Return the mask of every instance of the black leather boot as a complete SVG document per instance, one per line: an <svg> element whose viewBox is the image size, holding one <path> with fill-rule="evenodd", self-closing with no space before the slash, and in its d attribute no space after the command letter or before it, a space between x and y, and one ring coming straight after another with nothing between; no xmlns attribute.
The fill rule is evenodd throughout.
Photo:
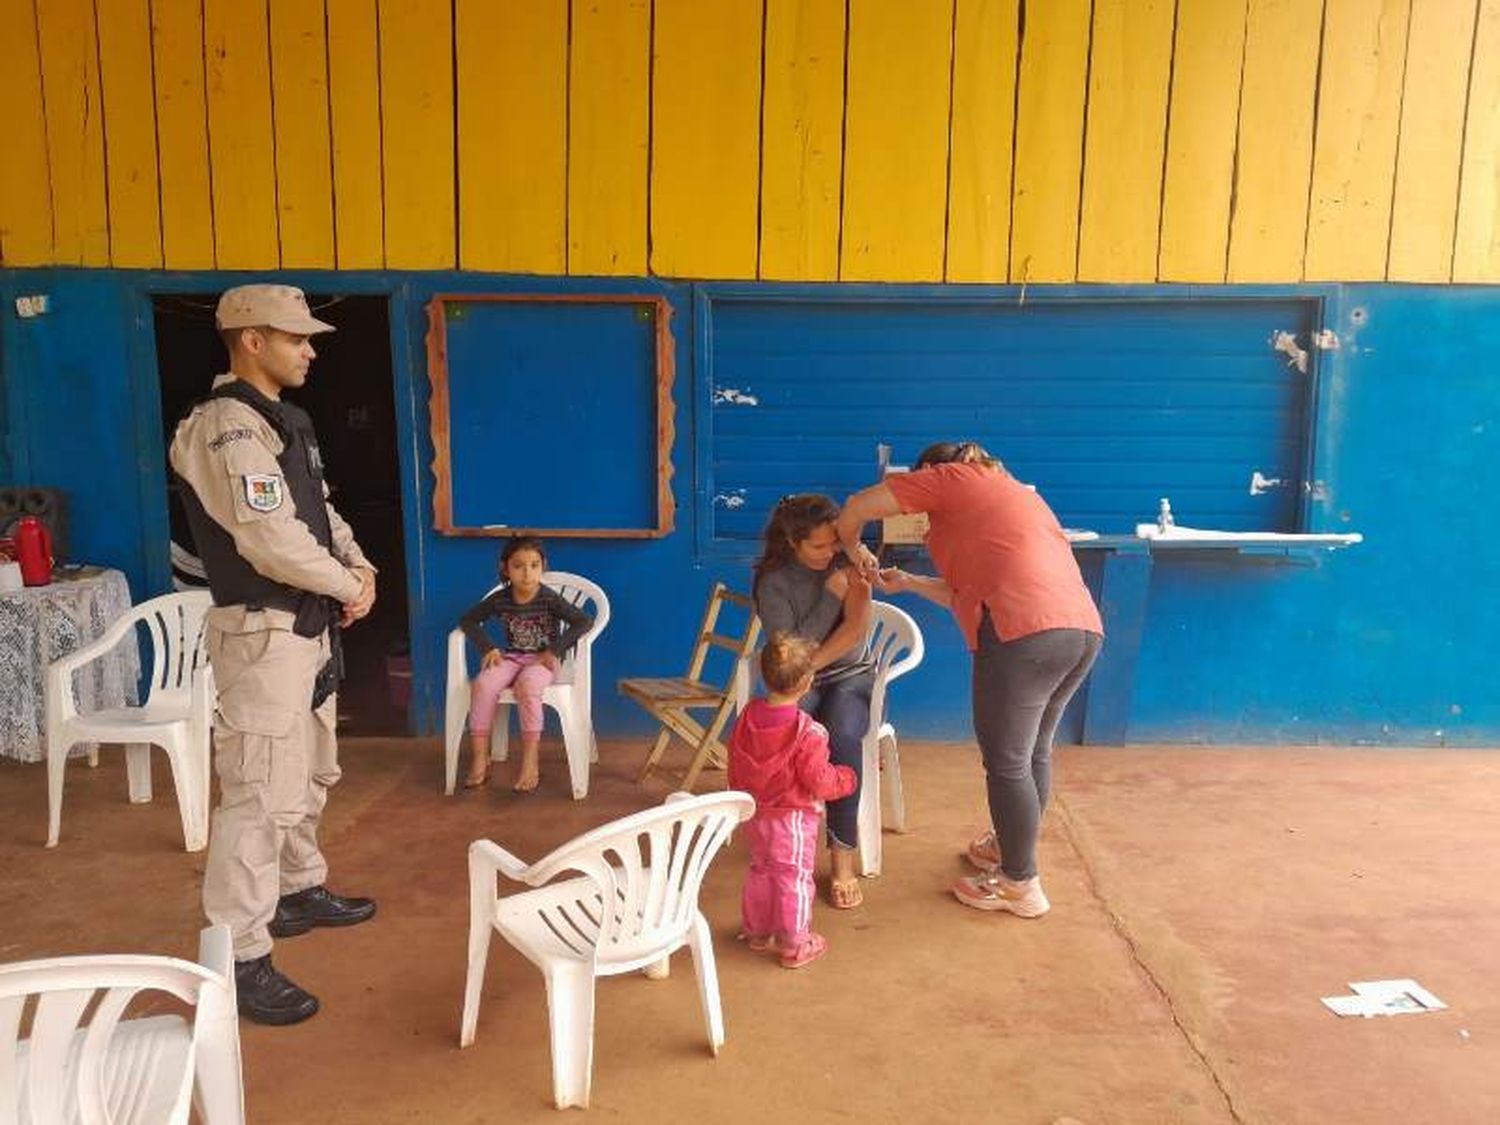
<svg viewBox="0 0 1500 1125"><path fill-rule="evenodd" d="M269 954L253 960L236 962L235 970L238 1010L240 1015L256 1023L279 1026L298 1023L315 1015L319 1009L319 1001L274 968Z"/></svg>
<svg viewBox="0 0 1500 1125"><path fill-rule="evenodd" d="M326 887L320 885L280 897L269 930L273 937L284 938L303 934L315 927L339 927L356 925L371 918L376 913L376 904L369 898L345 897L329 892Z"/></svg>

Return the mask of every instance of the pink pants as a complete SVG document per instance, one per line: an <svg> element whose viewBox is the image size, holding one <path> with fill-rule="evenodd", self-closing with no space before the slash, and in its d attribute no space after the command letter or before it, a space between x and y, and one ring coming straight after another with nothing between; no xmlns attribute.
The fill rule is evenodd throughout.
<svg viewBox="0 0 1500 1125"><path fill-rule="evenodd" d="M742 894L743 930L751 937L775 936L784 946L794 945L810 931L814 886L813 874L821 820L819 812L794 810L759 814L743 826L751 859Z"/></svg>
<svg viewBox="0 0 1500 1125"><path fill-rule="evenodd" d="M543 690L554 680L554 672L539 662L540 653L507 653L499 663L483 669L473 681L469 714L469 729L474 735L489 732L499 697L506 688L513 686L519 713L522 734L539 734L543 726Z"/></svg>

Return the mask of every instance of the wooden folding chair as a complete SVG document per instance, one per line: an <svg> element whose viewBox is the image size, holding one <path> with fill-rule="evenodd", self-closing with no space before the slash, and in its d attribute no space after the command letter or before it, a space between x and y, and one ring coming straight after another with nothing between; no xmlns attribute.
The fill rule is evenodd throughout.
<svg viewBox="0 0 1500 1125"><path fill-rule="evenodd" d="M680 788L690 791L706 764L722 769L727 763L727 750L719 738L735 707L735 680L741 668L755 648L761 627L750 598L728 590L724 584L715 582L696 641L686 676L673 678L635 678L619 681L620 691L638 703L659 721L662 727L637 779L643 782L655 771L675 778L677 774L662 767L661 760L674 735L687 743L692 752L690 762L681 775ZM734 657L723 683L706 682L702 676L711 647L723 648ZM741 636L724 635L714 631L725 602L742 608L747 619ZM706 726L692 717L690 711L713 708L713 714Z"/></svg>

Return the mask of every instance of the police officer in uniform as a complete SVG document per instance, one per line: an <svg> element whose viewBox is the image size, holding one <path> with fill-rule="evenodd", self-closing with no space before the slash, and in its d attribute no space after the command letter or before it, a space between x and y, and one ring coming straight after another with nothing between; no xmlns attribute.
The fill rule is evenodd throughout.
<svg viewBox="0 0 1500 1125"><path fill-rule="evenodd" d="M229 351L230 370L178 425L169 456L215 602L206 619L206 644L218 695L212 742L222 798L213 818L203 893L205 915L232 928L240 1013L254 1022L291 1025L317 1013L318 1000L272 967L272 939L303 934L314 927L357 925L376 913L373 900L335 895L324 886L327 869L316 834L328 790L340 777L335 736L336 686L341 670L339 630L368 614L376 596L374 570L329 501L310 416L280 398L282 390L303 385L315 353L309 337L333 327L312 317L300 289L259 283L227 290L218 303L215 321Z"/></svg>

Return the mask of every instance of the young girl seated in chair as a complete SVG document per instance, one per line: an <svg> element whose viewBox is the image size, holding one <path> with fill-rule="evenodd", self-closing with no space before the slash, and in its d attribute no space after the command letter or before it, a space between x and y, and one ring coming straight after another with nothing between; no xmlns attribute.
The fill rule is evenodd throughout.
<svg viewBox="0 0 1500 1125"><path fill-rule="evenodd" d="M750 702L741 715L730 740L729 785L756 798L756 814L744 827L751 860L742 895L743 935L753 950L776 952L784 968L798 968L820 957L828 949L826 939L810 930L814 867L823 801L845 796L855 789L857 778L850 766L830 764L828 731L797 705L813 686L815 643L787 632L775 632L762 650L760 664L767 697Z"/></svg>
<svg viewBox="0 0 1500 1125"><path fill-rule="evenodd" d="M460 628L482 656L482 669L472 684L469 718L471 757L464 787L472 789L486 786L490 776L490 730L500 694L508 687L513 687L520 718L523 752L512 789L517 792L532 792L539 783L538 746L543 725L543 691L555 678L566 655L592 624L593 617L541 582L547 559L540 538L520 537L509 540L500 553L500 573L505 583L461 616ZM504 649L497 647L484 627L490 619L499 620L504 632Z"/></svg>

